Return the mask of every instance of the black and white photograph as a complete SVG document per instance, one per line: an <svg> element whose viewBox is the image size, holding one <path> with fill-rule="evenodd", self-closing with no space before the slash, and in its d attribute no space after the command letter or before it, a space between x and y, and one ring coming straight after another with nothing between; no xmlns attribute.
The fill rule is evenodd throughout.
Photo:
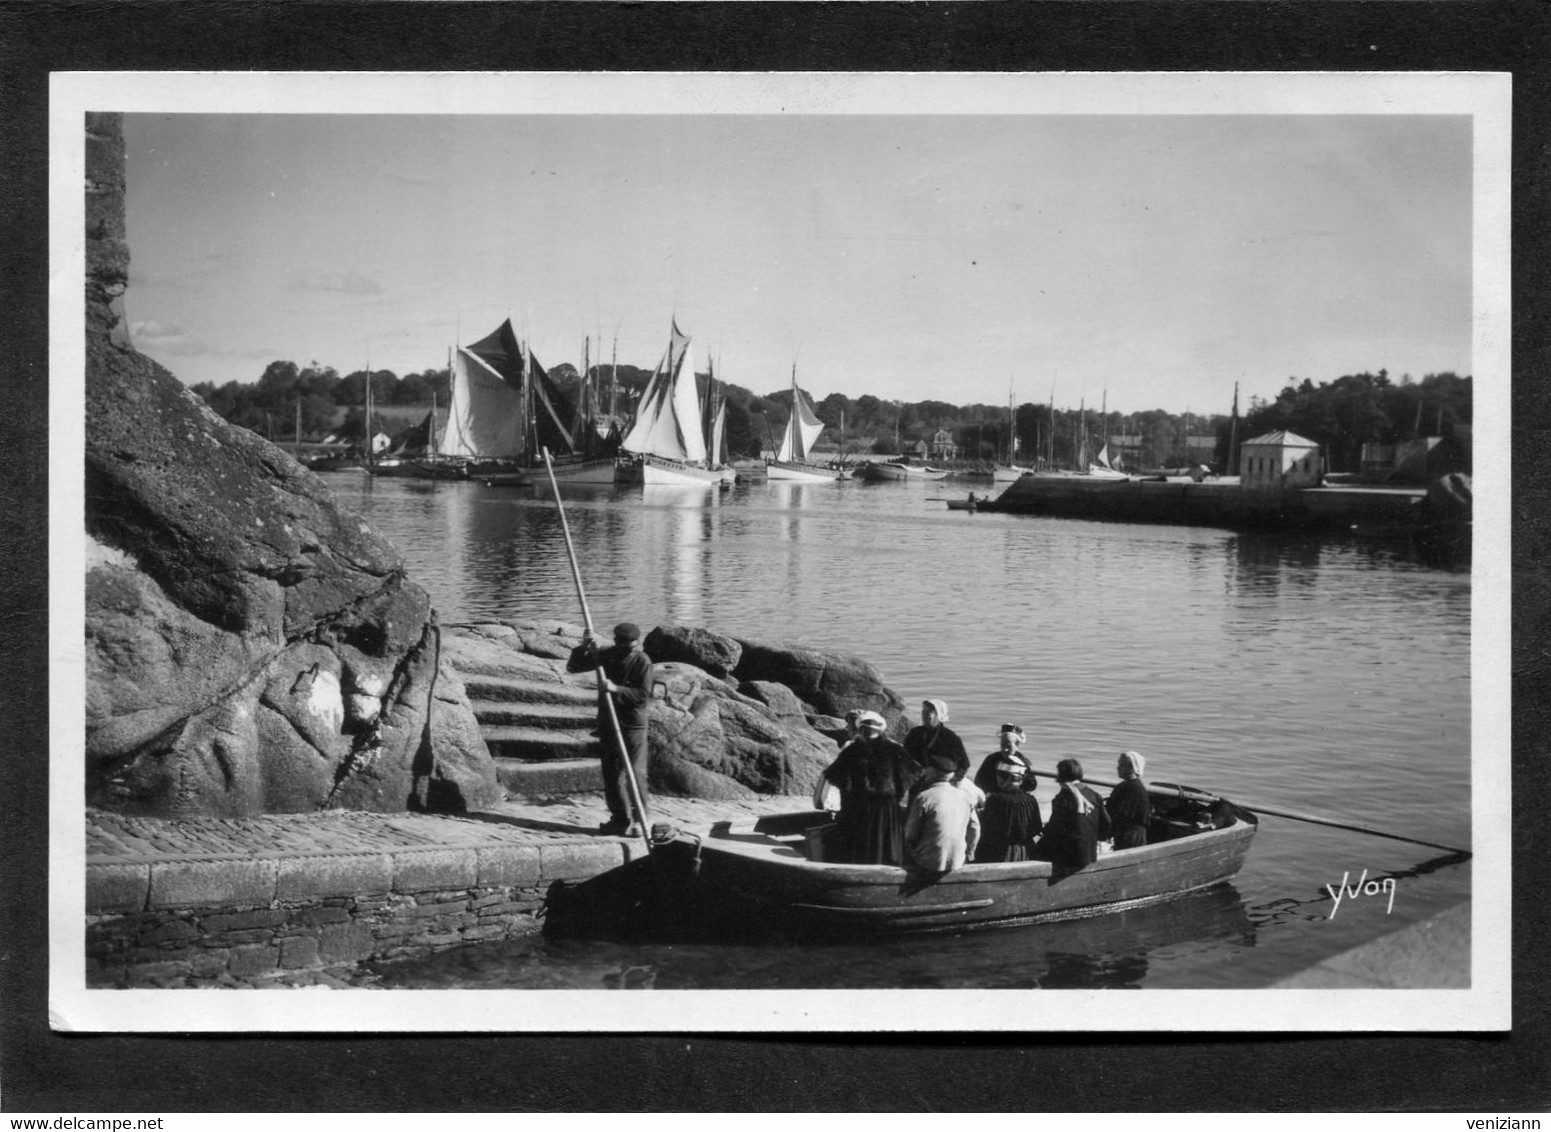
<svg viewBox="0 0 1551 1132"><path fill-rule="evenodd" d="M54 1028L77 1032L742 1032L1503 1031L1509 1029L1509 77L1492 73L593 74L56 74L50 97L51 309L49 995Z"/></svg>

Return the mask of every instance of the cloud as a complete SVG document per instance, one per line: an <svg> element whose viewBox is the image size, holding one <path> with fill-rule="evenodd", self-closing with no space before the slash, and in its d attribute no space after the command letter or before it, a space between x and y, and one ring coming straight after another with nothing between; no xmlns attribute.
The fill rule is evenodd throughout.
<svg viewBox="0 0 1551 1132"><path fill-rule="evenodd" d="M341 273L310 273L297 277L294 281L295 288L304 291L338 293L352 295L377 295L382 293L382 287L374 280L353 271Z"/></svg>
<svg viewBox="0 0 1551 1132"><path fill-rule="evenodd" d="M181 327L152 320L140 320L130 323L130 335L137 349L156 355L186 357L203 356L211 352L207 344L189 335Z"/></svg>

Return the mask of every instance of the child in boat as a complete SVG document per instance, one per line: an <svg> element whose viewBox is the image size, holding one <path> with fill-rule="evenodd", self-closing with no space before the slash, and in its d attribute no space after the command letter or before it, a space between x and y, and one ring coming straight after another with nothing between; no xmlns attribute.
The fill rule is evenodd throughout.
<svg viewBox="0 0 1551 1132"><path fill-rule="evenodd" d="M995 756L993 788L988 794L980 816L981 827L979 844L974 858L976 862L1028 861L1044 824L1037 801L1023 789L1024 776L1028 771L1027 764L1016 754Z"/></svg>
<svg viewBox="0 0 1551 1132"><path fill-rule="evenodd" d="M839 788L840 807L837 819L847 861L860 864L902 864L904 853L903 838L904 806L913 777L909 757L903 746L884 736L885 720L877 712L863 711L857 718L858 737L843 749L835 761L821 773L824 779Z"/></svg>
<svg viewBox="0 0 1551 1132"><path fill-rule="evenodd" d="M924 776L924 784L911 801L904 829L906 867L936 878L964 865L975 853L980 830L980 823L970 796L954 782L958 768L956 761L950 754L941 753L930 756Z"/></svg>
<svg viewBox="0 0 1551 1132"><path fill-rule="evenodd" d="M1113 825L1114 845L1116 850L1140 847L1147 844L1147 829L1150 817L1149 797L1142 777L1145 766L1145 758L1136 751L1125 751L1119 757L1116 770L1121 782L1116 785L1104 804Z"/></svg>
<svg viewBox="0 0 1551 1132"><path fill-rule="evenodd" d="M1111 821L1103 802L1092 789L1082 784L1083 768L1078 760L1069 758L1058 761L1056 775L1059 789L1051 803L1049 821L1038 844L1035 857L1065 868L1079 868L1093 863L1098 857L1098 843L1112 837Z"/></svg>

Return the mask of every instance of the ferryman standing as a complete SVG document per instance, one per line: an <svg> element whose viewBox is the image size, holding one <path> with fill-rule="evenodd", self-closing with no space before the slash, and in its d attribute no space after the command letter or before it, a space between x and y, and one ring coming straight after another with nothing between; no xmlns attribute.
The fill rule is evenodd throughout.
<svg viewBox="0 0 1551 1132"><path fill-rule="evenodd" d="M610 816L599 828L599 833L641 836L643 831L632 815L627 766L633 768L644 816L647 806L649 757L648 714L654 665L643 649L639 627L624 621L613 628L614 646L600 650L591 634L586 634L567 660L567 672L576 673L602 668L603 677L598 694L598 727L602 750L602 773L605 797ZM617 735L611 715L618 718ZM614 711L608 710L611 699Z"/></svg>

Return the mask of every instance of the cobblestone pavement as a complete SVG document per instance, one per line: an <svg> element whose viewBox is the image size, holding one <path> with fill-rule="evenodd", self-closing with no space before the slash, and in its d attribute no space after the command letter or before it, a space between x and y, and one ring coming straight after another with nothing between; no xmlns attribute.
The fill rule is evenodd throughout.
<svg viewBox="0 0 1551 1132"><path fill-rule="evenodd" d="M251 856L257 853L309 853L496 844L552 844L557 842L601 839L597 827L608 815L602 794L512 798L485 812L462 815L336 811L229 819L218 818L166 819L127 816L88 808L85 825L87 862L124 861L184 857ZM756 814L808 808L806 797L767 797L746 801L722 801L661 797L650 800L652 819L689 827Z"/></svg>

